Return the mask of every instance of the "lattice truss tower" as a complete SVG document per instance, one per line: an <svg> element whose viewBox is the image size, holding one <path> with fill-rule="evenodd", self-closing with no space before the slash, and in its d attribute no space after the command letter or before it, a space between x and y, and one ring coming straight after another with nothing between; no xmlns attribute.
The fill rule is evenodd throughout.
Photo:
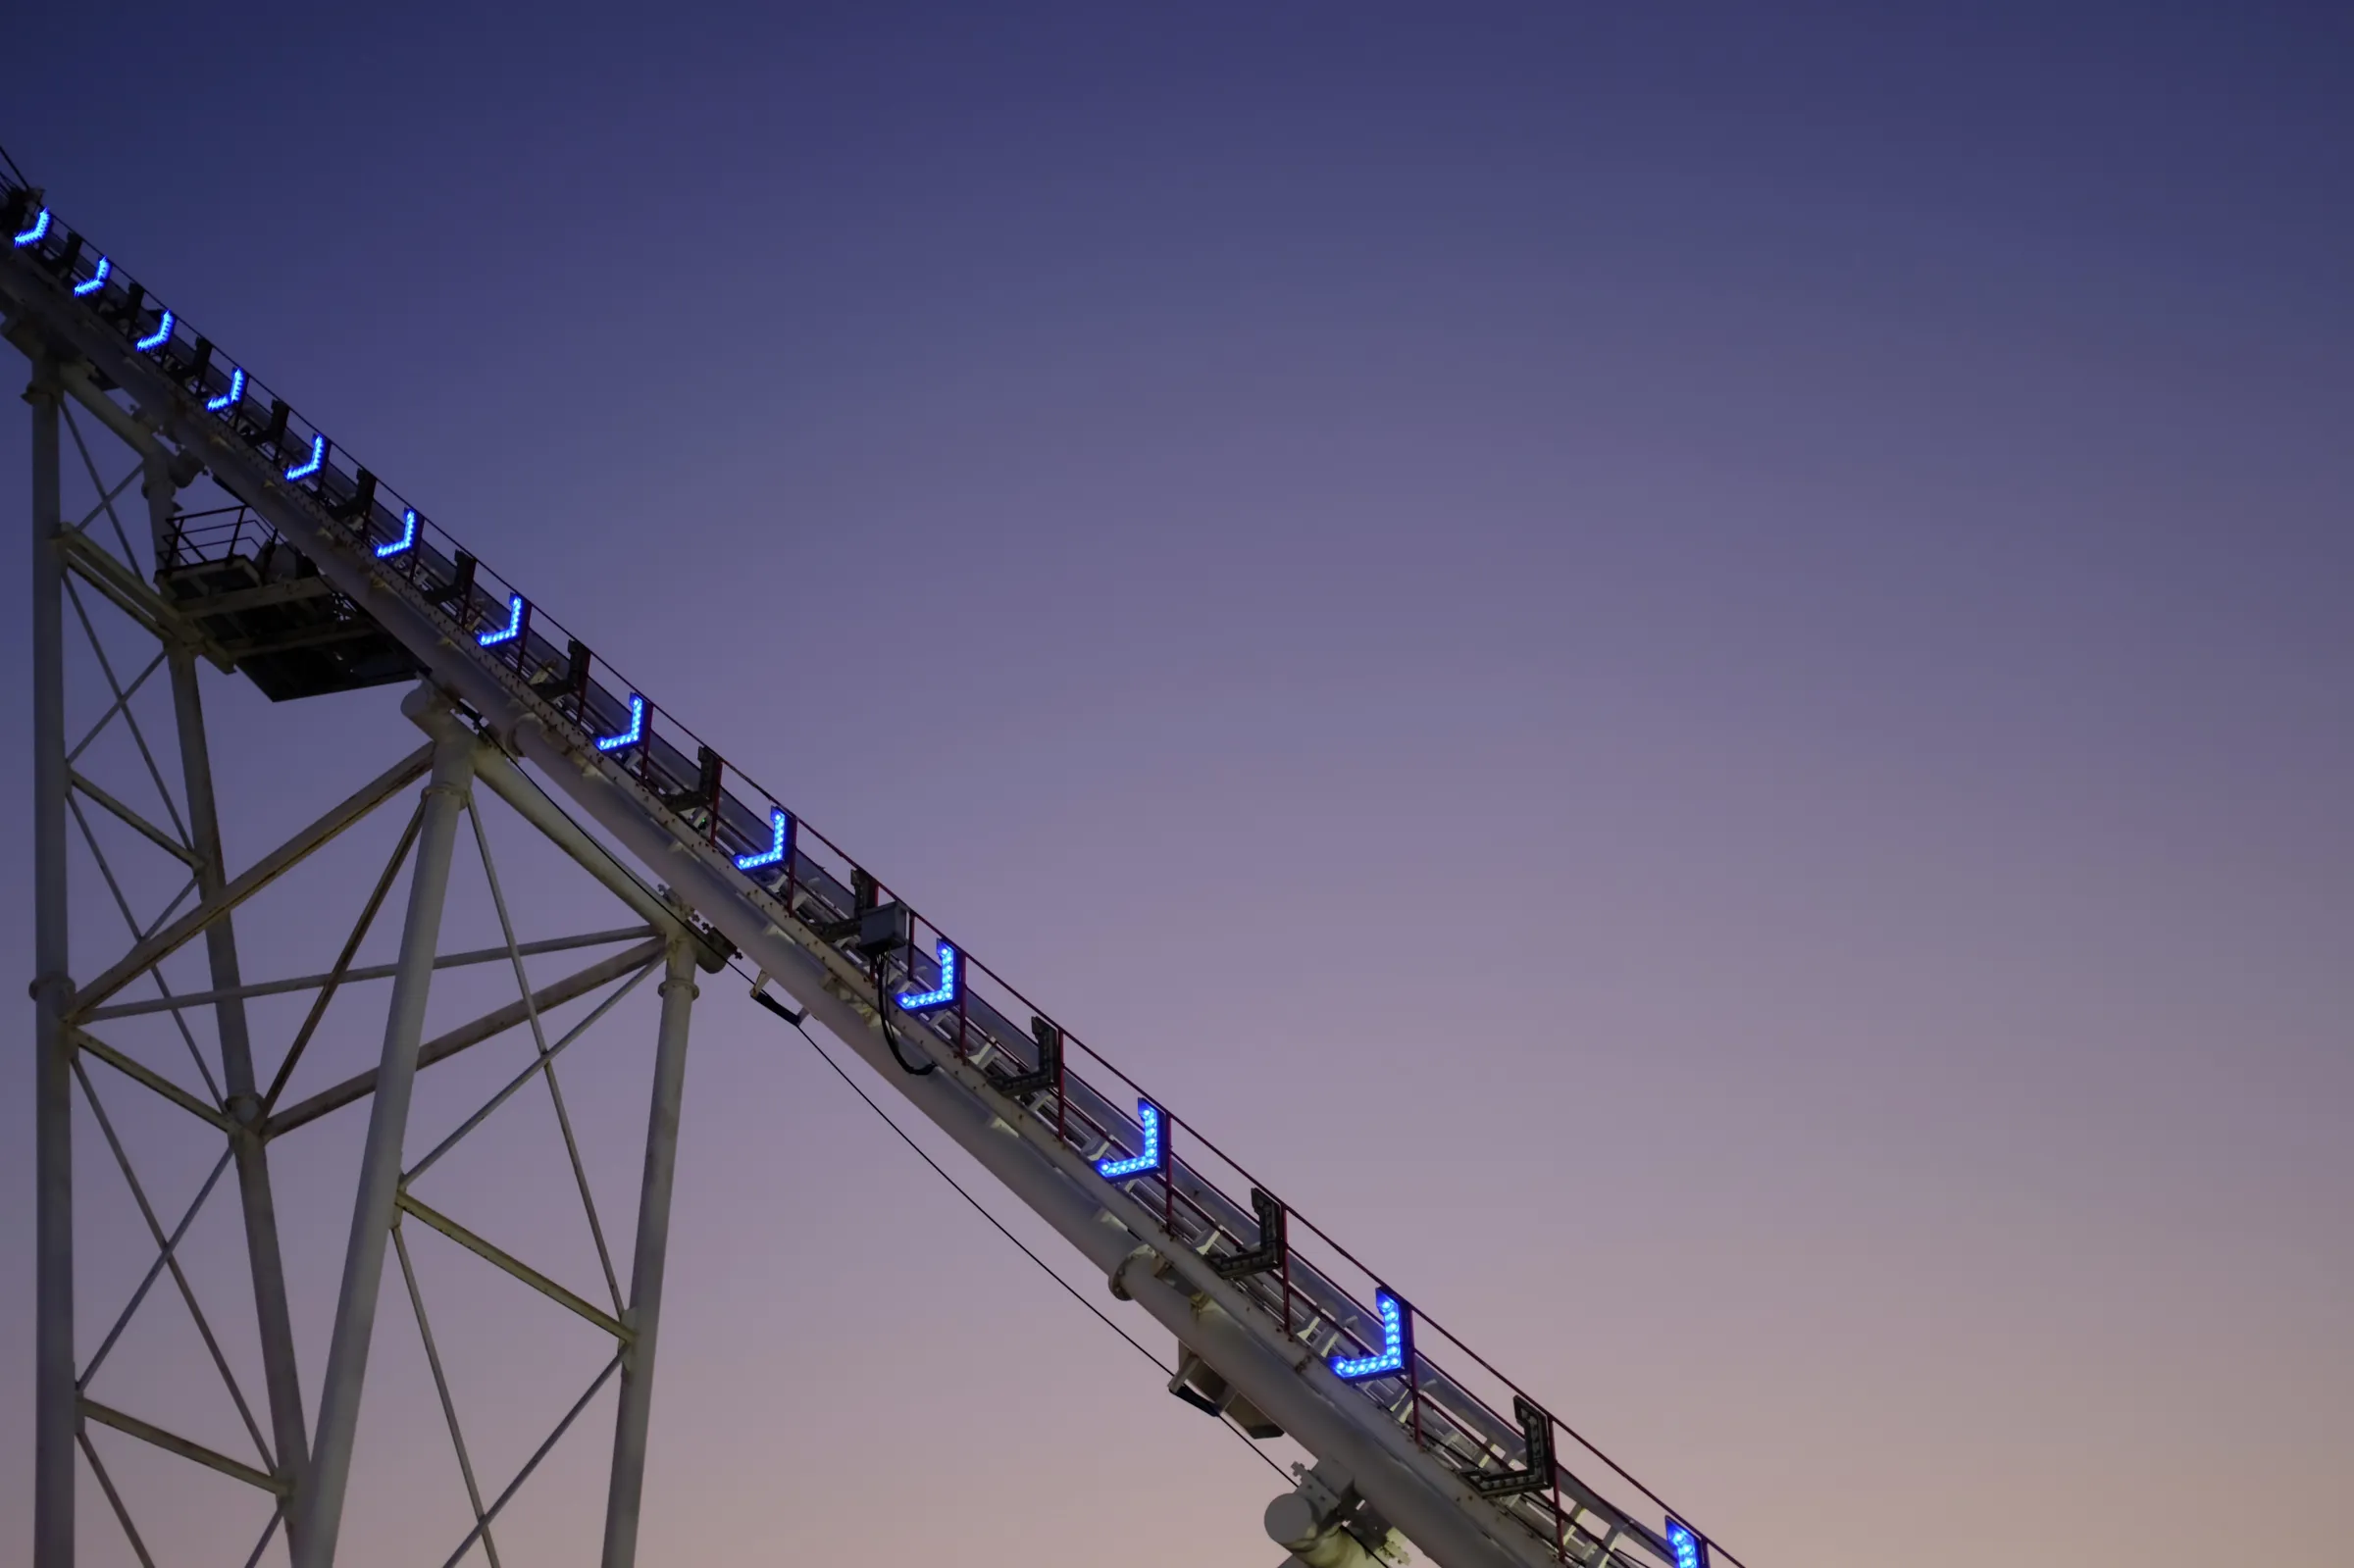
<svg viewBox="0 0 2354 1568"><path fill-rule="evenodd" d="M531 1512L529 1483L556 1468L608 1470L603 1561L628 1563L634 1547L683 1075L696 979L728 950L675 900L645 885L426 687L401 705L411 723L357 731L348 794L310 811L284 798L281 757L334 733L299 702L246 717L233 747L207 731L206 701L262 707L219 673L237 667L267 695L290 699L410 677L414 667L244 512L79 369L62 369L32 345L39 1023L69 1049L44 1049L38 1083L44 1289L71 1284L72 1345L44 1345L40 1402L74 1401L79 1563L282 1560L295 1483L324 1460L348 1474L363 1364L372 1407L432 1405L455 1476L348 1499L348 1530L395 1536L417 1560L499 1559L502 1522L540 1549L597 1526ZM349 1240L355 1186L387 1206L386 1246ZM220 821L281 820L279 841L225 851ZM378 1070L387 1035L416 1040L414 1080L387 1084Z"/></svg>

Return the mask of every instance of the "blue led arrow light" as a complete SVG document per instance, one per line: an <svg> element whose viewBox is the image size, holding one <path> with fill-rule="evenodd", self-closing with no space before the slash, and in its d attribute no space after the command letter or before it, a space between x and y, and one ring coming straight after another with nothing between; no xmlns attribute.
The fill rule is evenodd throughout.
<svg viewBox="0 0 2354 1568"><path fill-rule="evenodd" d="M736 857L735 864L740 871L754 871L786 861L793 852L793 819L783 809L772 809L773 845L766 850ZM954 957L950 949L949 962Z"/></svg>
<svg viewBox="0 0 2354 1568"><path fill-rule="evenodd" d="M206 406L209 411L222 412L233 409L242 400L247 375L240 369L232 368L230 385L226 392L209 400Z"/></svg>
<svg viewBox="0 0 2354 1568"><path fill-rule="evenodd" d="M509 603L510 617L504 628L478 634L478 643L485 647L491 647L513 640L522 632L526 615L526 603L521 595L510 595Z"/></svg>
<svg viewBox="0 0 2354 1568"><path fill-rule="evenodd" d="M1100 1175L1115 1181L1159 1172L1165 1167L1165 1151L1161 1135L1161 1112L1148 1100L1139 1098L1138 1119L1144 1146L1138 1154L1127 1158L1099 1160L1096 1167Z"/></svg>
<svg viewBox="0 0 2354 1568"><path fill-rule="evenodd" d="M299 481L316 475L323 466L327 443L323 435L313 434L309 458L305 462L286 468L283 477L288 481Z"/></svg>
<svg viewBox="0 0 2354 1568"><path fill-rule="evenodd" d="M1407 1309L1391 1293L1377 1289L1375 1293L1376 1307L1383 1326L1383 1346L1378 1352L1359 1357L1331 1357L1329 1363L1331 1371L1344 1381L1360 1381L1404 1371L1411 1354L1410 1334L1407 1322Z"/></svg>
<svg viewBox="0 0 2354 1568"><path fill-rule="evenodd" d="M154 332L135 341L133 347L142 352L152 352L168 344L171 339L176 323L175 313L167 309L163 312L158 326Z"/></svg>
<svg viewBox="0 0 2354 1568"><path fill-rule="evenodd" d="M608 752L617 751L637 743L642 738L645 703L641 695L634 692L629 697L630 717L629 727L621 733L596 739L597 750Z"/></svg>
<svg viewBox="0 0 2354 1568"><path fill-rule="evenodd" d="M31 227L14 235L13 245L23 249L36 244L47 234L53 217L48 209L44 206L38 213Z"/></svg>
<svg viewBox="0 0 2354 1568"><path fill-rule="evenodd" d="M376 547L375 554L380 558L385 558L405 552L415 544L418 517L414 509L405 509L404 514L404 531L397 540ZM241 380L242 372L237 374Z"/></svg>
<svg viewBox="0 0 2354 1568"><path fill-rule="evenodd" d="M1687 1526L1670 1516L1666 1521L1664 1534L1675 1557L1677 1568L1707 1568L1709 1560L1706 1542Z"/></svg>
<svg viewBox="0 0 2354 1568"><path fill-rule="evenodd" d="M99 259L92 277L74 287L73 292L77 297L84 297L97 292L104 287L111 274L111 261L103 256Z"/></svg>
<svg viewBox="0 0 2354 1568"><path fill-rule="evenodd" d="M954 1004L961 996L961 975L958 955L955 948L944 939L937 943L936 952L939 968L939 981L931 990L922 992L899 992L895 999L900 1010L914 1012L931 1010Z"/></svg>

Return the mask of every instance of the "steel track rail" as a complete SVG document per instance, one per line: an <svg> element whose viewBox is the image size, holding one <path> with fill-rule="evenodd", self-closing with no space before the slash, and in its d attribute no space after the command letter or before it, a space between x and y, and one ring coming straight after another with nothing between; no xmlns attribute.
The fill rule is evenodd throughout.
<svg viewBox="0 0 2354 1568"><path fill-rule="evenodd" d="M1565 1545L1541 1539L1524 1517L1470 1488L1461 1473L1327 1367L1325 1355L1311 1349L1120 1185L1110 1182L1028 1106L1007 1097L939 1031L899 1015L895 1033L926 1054L937 1071L913 1077L895 1065L875 1005L876 977L820 936L776 892L748 879L710 829L698 829L511 664L492 656L415 582L380 559L363 523L358 531L237 429L85 306L35 256L0 250L0 299L18 346L80 360L129 400L133 418L175 445L185 468L200 468L316 564L322 577L409 651L440 692L479 718L482 733L508 753L536 764L554 787L856 1051L894 1087L1218 1374L1316 1456L1345 1466L1367 1502L1445 1568L1539 1568L1563 1561L1673 1564L1677 1556L1663 1537L1562 1470L1562 1493L1585 1518ZM1467 1396L1454 1418L1503 1452L1519 1442L1511 1426ZM413 695L405 708L429 732L459 722L440 704Z"/></svg>

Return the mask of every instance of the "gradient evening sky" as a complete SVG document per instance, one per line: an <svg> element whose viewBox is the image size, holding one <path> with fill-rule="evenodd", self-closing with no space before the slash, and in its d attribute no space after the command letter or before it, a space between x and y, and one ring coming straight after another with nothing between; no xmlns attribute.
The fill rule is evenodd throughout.
<svg viewBox="0 0 2354 1568"><path fill-rule="evenodd" d="M2322 5L1546 4L520 8L26 7L11 19L0 135L64 215L724 750L1760 1568L2348 1560L2334 1506L2354 1466L2354 20ZM705 981L691 1067L642 1562L1275 1563L1257 1515L1278 1482L992 1234L732 981ZM414 742L388 689L276 709L226 678L210 687L236 859ZM394 1275L344 1560L438 1561L470 1519ZM432 1255L496 1485L597 1363L530 1297L445 1247ZM0 1564L26 1560L31 1335L28 1055L0 1078ZM359 1123L344 1113L287 1221L313 1392ZM508 1562L585 1559L600 1502L606 1405L520 1503ZM583 1114L626 1135L641 1115L645 1030L573 1068ZM471 1167L483 1197L567 1194L559 1154L522 1135ZM79 1162L99 1236L139 1225L86 1131ZM193 1339L151 1347L158 1407L207 1392ZM22 416L0 431L0 496L22 527L26 447ZM361 889L332 883L280 926L339 932ZM30 972L23 835L0 938ZM206 1483L225 1536L259 1527L250 1494ZM606 923L529 885L543 931ZM83 1310L102 1329L127 1266L106 1263ZM27 732L21 635L0 733ZM25 820L24 762L0 771L0 815ZM91 1497L88 1563L124 1560ZM5 550L0 603L24 603L23 550ZM300 972L256 935L248 974ZM363 1013L333 1048L373 1059ZM236 1273L205 1266L232 1322Z"/></svg>

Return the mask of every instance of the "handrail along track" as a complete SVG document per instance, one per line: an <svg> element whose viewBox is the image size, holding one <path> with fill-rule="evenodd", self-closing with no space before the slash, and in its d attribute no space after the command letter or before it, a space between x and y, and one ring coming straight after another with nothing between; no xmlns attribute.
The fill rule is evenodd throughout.
<svg viewBox="0 0 2354 1568"><path fill-rule="evenodd" d="M218 560L252 531L362 619L350 635L384 633L369 680L424 671L692 904L698 913L844 1038L1180 1340L1190 1398L1284 1428L1320 1458L1341 1463L1378 1513L1449 1568L1554 1563L1643 1568L1679 1562L1678 1513L1383 1283L1174 1113L912 909L905 945L861 950L854 928L883 885L383 481L18 186L0 200L0 297L12 329L70 348L241 505L233 518L184 521L163 565L188 571ZM1533 1478L1523 1468L1555 1451L1557 1434L1595 1459L1606 1479L1588 1480L1558 1459ZM1138 1103L1134 1112L1067 1065L1074 1053L1113 1077ZM889 1031L920 1051L933 1071L909 1077L887 1055ZM1435 1338L1471 1366L1453 1372L1426 1353ZM1504 1415L1464 1380L1482 1375L1513 1413ZM1660 1529L1634 1516L1637 1497L1668 1515Z"/></svg>

